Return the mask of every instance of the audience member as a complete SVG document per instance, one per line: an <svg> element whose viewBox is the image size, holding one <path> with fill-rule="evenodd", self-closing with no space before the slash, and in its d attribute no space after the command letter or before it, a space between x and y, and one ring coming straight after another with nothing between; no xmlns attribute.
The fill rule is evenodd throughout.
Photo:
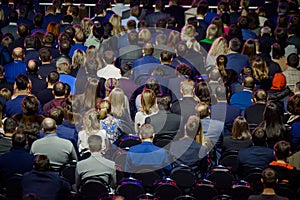
<svg viewBox="0 0 300 200"><path fill-rule="evenodd" d="M285 76L286 78L286 86L291 87L292 87L296 84L295 83L299 81L300 74L300 70L296 69L299 67L299 55L295 54L297 53L293 53L289 55L288 54L287 61L287 68L286 70L282 72Z"/></svg>
<svg viewBox="0 0 300 200"><path fill-rule="evenodd" d="M24 61L24 50L20 47L16 47L13 51L12 56L13 60L12 62L5 65L4 67L5 77L7 81L11 83L15 81L14 80L19 74L26 73L26 65Z"/></svg>
<svg viewBox="0 0 300 200"><path fill-rule="evenodd" d="M4 133L5 134L1 135L0 144L0 155L4 154L5 153L9 152L12 146L12 138L13 134L17 131L17 126L18 126L16 121L12 118L8 118L4 121L3 126Z"/></svg>

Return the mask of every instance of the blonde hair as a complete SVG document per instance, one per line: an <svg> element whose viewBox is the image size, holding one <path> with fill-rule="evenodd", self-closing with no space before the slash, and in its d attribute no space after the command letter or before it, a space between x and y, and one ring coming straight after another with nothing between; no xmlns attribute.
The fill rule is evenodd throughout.
<svg viewBox="0 0 300 200"><path fill-rule="evenodd" d="M193 95L194 89L194 81L193 81L189 79L181 81L180 86L181 93L184 95Z"/></svg>
<svg viewBox="0 0 300 200"><path fill-rule="evenodd" d="M259 57L258 57L253 61L252 65L253 73L253 77L258 80L263 80L268 79L268 67L265 61Z"/></svg>
<svg viewBox="0 0 300 200"><path fill-rule="evenodd" d="M83 50L79 49L76 49L74 52L72 59L72 67L73 69L77 69L83 67L85 63L86 59L86 54Z"/></svg>
<svg viewBox="0 0 300 200"><path fill-rule="evenodd" d="M97 103L96 107L100 115L100 120L102 120L106 118L109 113L110 115L111 109L111 105L109 101L107 100L101 100L101 99L97 101Z"/></svg>
<svg viewBox="0 0 300 200"><path fill-rule="evenodd" d="M139 32L138 36L139 40L143 41L144 43L151 42L151 33L149 29L145 28L144 28Z"/></svg>
<svg viewBox="0 0 300 200"><path fill-rule="evenodd" d="M84 116L83 123L84 130L86 130L87 134L90 135L91 135L93 131L96 131L101 130L100 121L100 116L98 112L97 112L95 108L94 108L87 111Z"/></svg>
<svg viewBox="0 0 300 200"><path fill-rule="evenodd" d="M146 113L148 115L152 113L152 111L150 111L154 108L155 109L158 109L154 106L156 106L156 96L153 90L149 89L145 89L142 93L141 97L141 101L142 111Z"/></svg>
<svg viewBox="0 0 300 200"><path fill-rule="evenodd" d="M113 26L113 28L111 32L111 34L117 36L123 33L124 33L123 26L122 28L121 21L121 17L119 15L115 14L114 14L110 17L109 21Z"/></svg>
<svg viewBox="0 0 300 200"><path fill-rule="evenodd" d="M12 95L12 94L10 90L6 88L2 88L0 91L0 96L3 96L6 100L10 100Z"/></svg>
<svg viewBox="0 0 300 200"><path fill-rule="evenodd" d="M186 43L187 47L187 48L192 49L197 52L199 52L201 48L200 44L199 43L195 38L196 30L194 26L190 25L185 25L187 26L184 26L181 32L181 39Z"/></svg>
<svg viewBox="0 0 300 200"><path fill-rule="evenodd" d="M226 55L228 51L228 47L227 40L223 37L218 37L212 44L212 45L208 53L208 55L213 56Z"/></svg>
<svg viewBox="0 0 300 200"><path fill-rule="evenodd" d="M96 107L97 97L97 90L99 86L99 80L96 78L93 78L89 79L86 85L84 94L83 95L83 100L82 105L86 110L89 109L94 108Z"/></svg>
<svg viewBox="0 0 300 200"><path fill-rule="evenodd" d="M113 116L120 117L125 113L125 95L123 90L119 88L114 88L111 92L109 96L109 98L111 105L111 113Z"/></svg>
<svg viewBox="0 0 300 200"><path fill-rule="evenodd" d="M89 36L91 33L91 28L93 25L93 23L91 19L87 17L86 17L81 20L81 24L82 30L85 36Z"/></svg>

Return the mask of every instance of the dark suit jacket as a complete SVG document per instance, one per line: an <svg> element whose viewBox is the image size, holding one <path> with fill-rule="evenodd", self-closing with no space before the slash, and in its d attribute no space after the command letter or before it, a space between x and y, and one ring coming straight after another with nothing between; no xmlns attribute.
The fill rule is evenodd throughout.
<svg viewBox="0 0 300 200"><path fill-rule="evenodd" d="M0 45L0 56L1 54L0 59L0 65L4 66L5 65L11 62L12 60L11 56L8 51L7 47L6 47L2 45Z"/></svg>
<svg viewBox="0 0 300 200"><path fill-rule="evenodd" d="M36 95L36 96L40 102L42 107L44 106L42 105L44 105L53 99L54 99L54 95L52 93L52 89L46 88L42 90Z"/></svg>
<svg viewBox="0 0 300 200"><path fill-rule="evenodd" d="M12 54L12 53L14 49L14 48L19 47L24 48L22 49L26 49L24 47L24 39L26 38L17 38L16 40L9 44L11 45L8 46L8 50L11 56Z"/></svg>
<svg viewBox="0 0 300 200"><path fill-rule="evenodd" d="M165 12L170 14L170 16L174 17L176 20L178 24L178 28L179 26L180 28L184 26L185 21L183 20L185 19L184 15L184 11L183 7L177 5L173 5L165 9Z"/></svg>
<svg viewBox="0 0 300 200"><path fill-rule="evenodd" d="M49 73L53 71L57 71L57 69L54 65L50 64L45 64L41 65L38 72L42 77L44 79L45 81L45 79L48 75Z"/></svg>
<svg viewBox="0 0 300 200"><path fill-rule="evenodd" d="M171 112L181 115L181 123L184 124L186 123L189 116L194 115L196 114L195 107L196 106L198 102L193 99L195 98L191 97L183 97L183 98L173 104L171 108Z"/></svg>
<svg viewBox="0 0 300 200"><path fill-rule="evenodd" d="M165 19L167 20L170 16L170 14L161 12L160 10L159 12L155 12L151 13L148 15L146 15L146 21L149 23L149 27L155 27L155 24L158 19Z"/></svg>
<svg viewBox="0 0 300 200"><path fill-rule="evenodd" d="M33 59L37 61L38 65L41 65L41 61L39 59L39 53L38 51L33 49L34 50L26 50L25 53L24 61L26 64L29 60Z"/></svg>
<svg viewBox="0 0 300 200"><path fill-rule="evenodd" d="M41 91L47 87L46 83L42 78L40 75L36 74L29 74L28 76L31 81L32 85L31 92L32 94L36 95Z"/></svg>
<svg viewBox="0 0 300 200"><path fill-rule="evenodd" d="M116 59L115 66L118 67L118 68L127 63L129 64L130 63L132 64L133 61L142 57L142 50L140 46L134 45L128 45L128 46L120 48L119 53L119 57Z"/></svg>
<svg viewBox="0 0 300 200"><path fill-rule="evenodd" d="M161 111L161 109L158 113L146 118L145 121L145 123L150 124L154 127L155 131L155 137L158 137L165 134L171 134L169 133L176 134L180 126L180 123L181 119L180 115L172 113L169 111ZM176 135L172 135L173 137Z"/></svg>
<svg viewBox="0 0 300 200"><path fill-rule="evenodd" d="M248 124L260 124L263 120L263 113L265 109L266 105L267 104L262 104L259 103L246 107L244 114L245 119L247 120Z"/></svg>
<svg viewBox="0 0 300 200"><path fill-rule="evenodd" d="M3 35L7 33L11 33L14 37L15 40L19 38L18 34L17 33L18 26L17 23L15 24L11 24L6 26L1 29L1 30L3 34Z"/></svg>

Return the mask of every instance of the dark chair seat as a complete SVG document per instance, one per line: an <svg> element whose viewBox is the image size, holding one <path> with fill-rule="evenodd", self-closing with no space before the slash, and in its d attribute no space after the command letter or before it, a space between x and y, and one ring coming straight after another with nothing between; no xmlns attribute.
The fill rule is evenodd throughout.
<svg viewBox="0 0 300 200"><path fill-rule="evenodd" d="M181 194L181 190L176 186L176 182L170 179L165 179L167 180L164 180L155 184L155 188L154 191L155 197L156 197L161 200L167 200L174 199L180 196Z"/></svg>
<svg viewBox="0 0 300 200"><path fill-rule="evenodd" d="M218 191L215 188L214 184L212 182L204 181L206 182L201 182L196 184L193 191L193 196L197 198L199 200L205 199L209 200L213 198L218 195Z"/></svg>
<svg viewBox="0 0 300 200"><path fill-rule="evenodd" d="M121 195L121 196L125 197L126 200L134 200L140 195L141 195L145 193L145 191L141 183L135 179L133 178L127 178L129 179L124 179L121 183L121 185L117 188L116 193L117 195Z"/></svg>

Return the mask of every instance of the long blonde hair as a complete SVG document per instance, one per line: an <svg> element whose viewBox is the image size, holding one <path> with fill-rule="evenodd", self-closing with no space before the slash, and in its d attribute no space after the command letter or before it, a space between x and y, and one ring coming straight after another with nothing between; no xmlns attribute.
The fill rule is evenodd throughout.
<svg viewBox="0 0 300 200"><path fill-rule="evenodd" d="M252 65L253 73L253 77L258 80L264 80L268 79L268 67L265 61L259 57L258 57L253 61Z"/></svg>
<svg viewBox="0 0 300 200"><path fill-rule="evenodd" d="M124 30L121 24L121 17L116 14L114 14L110 17L109 21L113 26L113 28L111 32L112 35L117 36L124 33Z"/></svg>
<svg viewBox="0 0 300 200"><path fill-rule="evenodd" d="M89 135L93 134L93 132L101 130L100 121L100 116L98 112L97 112L95 108L94 108L87 111L84 116L83 123L83 127L84 129L87 133Z"/></svg>
<svg viewBox="0 0 300 200"><path fill-rule="evenodd" d="M226 55L228 51L228 47L227 40L223 37L218 37L213 43L208 53L208 55L213 56Z"/></svg>
<svg viewBox="0 0 300 200"><path fill-rule="evenodd" d="M125 95L123 90L119 88L114 88L111 92L109 96L109 98L111 105L111 113L113 116L120 117L125 113Z"/></svg>

